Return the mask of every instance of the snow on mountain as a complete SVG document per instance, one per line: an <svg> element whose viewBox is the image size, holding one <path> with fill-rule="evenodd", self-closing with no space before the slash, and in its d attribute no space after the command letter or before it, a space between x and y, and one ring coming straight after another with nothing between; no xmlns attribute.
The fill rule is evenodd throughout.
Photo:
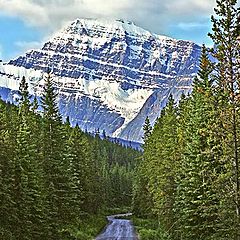
<svg viewBox="0 0 240 240"><path fill-rule="evenodd" d="M42 49L30 50L23 55L6 63L0 62L0 95L4 100L13 101L21 79L24 75L29 83L31 93L41 95L45 72L51 70L54 83L59 95L58 101L61 114L65 117L69 116L73 125L78 123L82 129L92 132L98 129L113 137L117 137L127 140L141 142L142 132L142 126L147 114L153 123L159 115L160 111L165 105L169 95L173 94L176 100L184 93L190 92L192 80L198 69L199 58L201 50L199 46L189 41L177 40L167 37L153 34L135 25L131 22L122 20L84 19L77 19L55 34L43 45Z"/></svg>

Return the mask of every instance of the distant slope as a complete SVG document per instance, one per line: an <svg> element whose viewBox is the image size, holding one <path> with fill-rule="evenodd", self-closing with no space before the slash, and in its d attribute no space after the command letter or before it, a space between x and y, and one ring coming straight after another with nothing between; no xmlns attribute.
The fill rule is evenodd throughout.
<svg viewBox="0 0 240 240"><path fill-rule="evenodd" d="M128 141L141 142L143 122L148 114L153 123L159 115L160 111L167 101L168 96L172 93L177 100L181 94L190 92L192 80L198 69L198 64L201 48L193 42L173 39L168 37L153 34L127 21L119 20L77 19L49 38L41 49L30 50L24 55L12 60L7 64L0 63L0 94L4 100L14 101L17 93L9 90L18 90L19 81L23 75L27 77L30 85L30 91L40 96L43 84L43 73L51 69L56 88L59 93L59 108L63 117L69 116L74 126L77 122L82 129L93 132L97 129L105 131L107 135L124 139Z"/></svg>

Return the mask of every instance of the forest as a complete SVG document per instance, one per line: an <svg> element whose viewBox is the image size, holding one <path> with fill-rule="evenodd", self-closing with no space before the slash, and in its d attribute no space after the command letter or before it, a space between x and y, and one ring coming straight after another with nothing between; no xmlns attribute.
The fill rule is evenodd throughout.
<svg viewBox="0 0 240 240"><path fill-rule="evenodd" d="M132 197L133 169L137 158L142 154L134 149L124 147L119 144L110 142L107 138L101 139L98 132L93 135L82 132L78 126L71 127L69 119L63 124L57 108L57 95L54 89L50 74L45 77L44 91L39 103L37 98L32 98L29 94L26 79L22 78L19 91L20 97L18 107L0 100L0 197L1 201L0 218L0 238L4 240L45 239L80 239L85 240L90 239L102 230L106 223L104 213L110 208L130 206ZM44 111L38 111L40 105Z"/></svg>
<svg viewBox="0 0 240 240"><path fill-rule="evenodd" d="M142 239L210 240L240 240L240 175L239 171L240 137L240 99L239 95L240 81L240 10L237 6L237 1L227 1L218 1L215 10L216 15L212 17L213 28L209 35L215 45L211 50L203 45L198 76L194 79L192 95L182 97L178 105L170 95L169 101L155 125L151 126L147 117L144 128L145 132L145 140L143 158L137 169L134 191L133 208L136 215L143 219L149 219L149 222L136 220L142 232Z"/></svg>
<svg viewBox="0 0 240 240"><path fill-rule="evenodd" d="M153 127L148 117L145 122L142 152L111 142L106 136L100 137L99 133L91 134L82 131L78 125L71 126L69 117L64 122L59 113L57 105L57 96L50 73L44 76L45 82L41 99L29 95L27 80L23 77L20 84L19 93L20 97L17 106L0 101L0 239L7 240L66 240L90 240L100 232L106 224L105 216L115 211L125 210L134 212L132 219L141 240L240 240L240 174L239 169L240 141L240 11L237 0L217 0L215 14L211 19L213 26L209 35L213 42L213 49L203 45L199 71L193 82L193 89L190 96L182 96L179 103L170 95L167 105L162 111Z"/></svg>

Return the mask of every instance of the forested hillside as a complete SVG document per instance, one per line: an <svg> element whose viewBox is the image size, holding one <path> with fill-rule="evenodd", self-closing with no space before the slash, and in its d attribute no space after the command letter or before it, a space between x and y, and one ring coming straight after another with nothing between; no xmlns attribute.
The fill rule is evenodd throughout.
<svg viewBox="0 0 240 240"><path fill-rule="evenodd" d="M168 104L152 129L147 118L145 125L145 141L143 158L136 174L135 192L133 205L135 213L140 217L150 219L154 224L148 229L148 233L144 239L152 239L201 240L212 239L236 240L240 239L240 194L239 181L240 100L239 96L240 80L240 46L239 9L235 0L226 1L217 1L216 16L212 18L213 30L210 36L214 43L214 48L210 50L203 46L199 72L194 82L194 87L191 96L183 96L179 104L174 103L174 99L170 97Z"/></svg>
<svg viewBox="0 0 240 240"><path fill-rule="evenodd" d="M212 31L209 35L213 42L213 49L203 45L198 74L195 78L191 95L182 95L181 100L177 97L169 94L164 100L169 100L153 127L150 122L152 112L158 116L161 102L157 103L155 108L150 108L147 100L144 106L149 114L144 125L144 143L142 152L111 142L103 132L101 138L98 131L91 135L82 131L78 125L71 127L69 116L64 122L58 111L56 89L50 73L44 77L45 82L40 99L29 95L27 80L23 76L19 90L20 98L15 106L0 100L0 240L90 240L97 236L105 225L105 215L109 215L118 208L122 210L131 207L134 215L132 219L142 240L240 240L240 174L239 169L240 147L240 16L239 0L217 0L215 14L211 19L213 26ZM111 232L121 239L123 235L138 239L130 220L114 219L120 217L130 217L130 214L111 216L109 217ZM142 125L131 121L131 133L139 132ZM110 236L106 226L106 231L98 236ZM142 122L146 115L139 114ZM108 119L110 124L116 123L112 119Z"/></svg>
<svg viewBox="0 0 240 240"><path fill-rule="evenodd" d="M78 126L71 128L68 118L64 125L56 105L56 95L52 84L50 75L46 75L44 91L40 104L36 98L31 102L25 77L22 79L19 90L21 97L17 106L0 101L0 199L1 203L0 214L0 238L4 240L45 239L85 239L91 239L96 232L91 232L88 222L93 221L93 226L98 224L97 220L100 213L104 218L103 211L108 207L121 207L130 205L132 197L132 181L135 162L140 153L132 149L123 147L106 139L102 140L98 135L92 136L81 131ZM39 103L43 111L39 112ZM104 221L101 226L105 225Z"/></svg>

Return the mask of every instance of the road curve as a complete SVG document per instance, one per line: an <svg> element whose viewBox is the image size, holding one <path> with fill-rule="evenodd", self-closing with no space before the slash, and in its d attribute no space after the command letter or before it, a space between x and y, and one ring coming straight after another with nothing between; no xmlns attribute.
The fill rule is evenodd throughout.
<svg viewBox="0 0 240 240"><path fill-rule="evenodd" d="M98 236L95 240L138 240L138 239L131 221L130 220L120 219L122 217L132 215L130 214L120 214L118 215L108 216L109 225L105 228L104 232Z"/></svg>

